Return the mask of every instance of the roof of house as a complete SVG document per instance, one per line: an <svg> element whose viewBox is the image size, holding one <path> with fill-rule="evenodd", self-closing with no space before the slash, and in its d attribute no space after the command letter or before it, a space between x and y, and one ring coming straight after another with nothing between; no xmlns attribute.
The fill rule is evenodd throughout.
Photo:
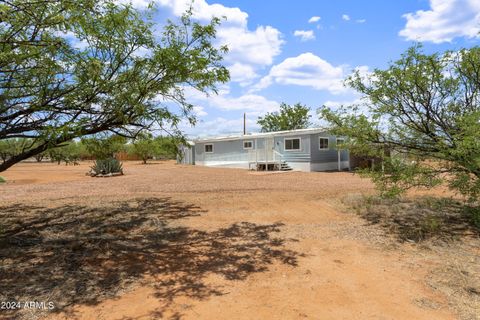
<svg viewBox="0 0 480 320"><path fill-rule="evenodd" d="M240 140L260 138L268 137L283 136L288 136L306 134L313 134L325 132L328 130L324 128L309 128L307 129L303 129L280 131L272 132L250 133L243 135L237 135L214 137L207 137L193 140L194 143L200 143L218 141Z"/></svg>

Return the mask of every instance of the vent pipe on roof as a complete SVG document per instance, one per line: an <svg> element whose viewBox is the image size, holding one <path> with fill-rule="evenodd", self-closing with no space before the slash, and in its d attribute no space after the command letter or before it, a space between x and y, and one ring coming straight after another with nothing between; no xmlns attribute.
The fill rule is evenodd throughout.
<svg viewBox="0 0 480 320"><path fill-rule="evenodd" d="M246 135L246 113L244 112L243 131L243 135Z"/></svg>

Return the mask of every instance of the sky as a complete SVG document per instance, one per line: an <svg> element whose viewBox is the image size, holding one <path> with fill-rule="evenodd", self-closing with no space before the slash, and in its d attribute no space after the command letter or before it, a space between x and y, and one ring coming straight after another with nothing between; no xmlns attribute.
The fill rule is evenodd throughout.
<svg viewBox="0 0 480 320"><path fill-rule="evenodd" d="M315 111L324 104L333 107L355 103L362 96L343 85L344 79L354 70L367 73L377 68L386 69L390 62L398 59L403 52L416 43L421 43L427 53L455 50L480 45L480 0L311 0L281 1L265 0L261 1L243 0L195 0L193 4L194 17L201 22L207 22L212 16L227 17L218 28L217 38L218 44L226 44L230 51L225 57L224 64L230 71L231 81L220 86L219 94L207 97L191 90L186 91L187 100L195 106L194 110L199 120L194 128L184 122L180 127L190 138L210 136L241 134L243 130L243 112L247 114L247 132L258 132L260 128L256 123L259 116L278 110L280 103L294 104L298 102L311 108L312 121L315 127L321 125ZM154 0L161 13L157 19L178 18L189 4L190 0ZM135 6L140 7L147 5L148 0L131 0Z"/></svg>

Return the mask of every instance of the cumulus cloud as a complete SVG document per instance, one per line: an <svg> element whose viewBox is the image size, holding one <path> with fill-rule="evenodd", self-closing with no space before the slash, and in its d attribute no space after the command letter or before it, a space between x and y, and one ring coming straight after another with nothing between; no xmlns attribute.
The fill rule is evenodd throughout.
<svg viewBox="0 0 480 320"><path fill-rule="evenodd" d="M217 35L217 37L222 44L226 44L229 48L229 52L226 58L227 62L237 62L259 66L272 65L274 57L281 53L281 48L284 43L280 31L270 26L260 26L254 31L249 31L248 29L238 26L224 26L219 28Z"/></svg>
<svg viewBox="0 0 480 320"><path fill-rule="evenodd" d="M228 67L230 74L231 80L235 82L237 82L242 86L246 86L252 83L253 80L259 77L259 76L255 71L254 67L251 66L251 65L239 63L234 63Z"/></svg>
<svg viewBox="0 0 480 320"><path fill-rule="evenodd" d="M350 20L350 16L346 14L343 14L342 17L343 20L348 21Z"/></svg>
<svg viewBox="0 0 480 320"><path fill-rule="evenodd" d="M193 113L198 117L203 117L208 115L208 114L203 107L199 106L194 106L193 109Z"/></svg>
<svg viewBox="0 0 480 320"><path fill-rule="evenodd" d="M318 22L321 18L320 16L313 16L307 21L310 23L314 23Z"/></svg>
<svg viewBox="0 0 480 320"><path fill-rule="evenodd" d="M408 13L402 16L407 20L405 27L398 34L407 40L438 43L450 42L457 37L462 37L473 38L479 36L480 28L480 1L476 0L430 0L430 10L420 10L413 13Z"/></svg>
<svg viewBox="0 0 480 320"><path fill-rule="evenodd" d="M268 75L262 78L260 82L255 86L254 90L260 90L268 87L273 84L307 86L319 90L325 90L335 94L345 91L343 84L343 80L345 75L345 66L334 66L312 53L307 52L295 57L288 58L279 64L272 67Z"/></svg>
<svg viewBox="0 0 480 320"><path fill-rule="evenodd" d="M252 30L248 28L248 14L237 7L228 7L221 4L209 4L204 0L196 0L192 2L191 0L155 0L154 2L161 7L165 7L171 10L172 14L177 17L182 15L191 5L194 18L204 22L209 21L212 17L225 18L217 30L217 40L219 45L227 45L229 49L229 53L225 57L226 66L231 65L229 69L235 73L231 80L245 82L245 77L238 77L239 63L246 71L246 65L251 65L247 75L254 78L255 68L262 68L272 64L275 57L281 53L281 48L284 43L281 32L272 26L265 26L261 25ZM143 8L147 6L150 0L122 0L125 2L131 2L135 7Z"/></svg>
<svg viewBox="0 0 480 320"><path fill-rule="evenodd" d="M208 96L197 90L190 87L185 88L185 95L193 104L225 111L240 111L249 112L257 114L262 114L274 111L278 109L279 105L278 101L269 100L263 96L252 93L250 93L236 97L231 94L227 85L219 90L218 95L210 95Z"/></svg>
<svg viewBox="0 0 480 320"><path fill-rule="evenodd" d="M294 31L294 36L299 37L300 37L301 41L306 41L313 40L315 39L315 35L313 31L311 30L298 30Z"/></svg>
<svg viewBox="0 0 480 320"><path fill-rule="evenodd" d="M361 23L361 24L366 22L366 19L357 19L356 21L357 23Z"/></svg>

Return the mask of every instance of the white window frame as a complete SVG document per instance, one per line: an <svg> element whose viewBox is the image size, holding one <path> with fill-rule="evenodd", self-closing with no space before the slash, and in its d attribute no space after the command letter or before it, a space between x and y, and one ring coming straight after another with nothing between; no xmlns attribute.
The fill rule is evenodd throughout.
<svg viewBox="0 0 480 320"><path fill-rule="evenodd" d="M244 140L243 143L243 149L248 149L246 150L250 149L253 149L254 145L254 144L253 140ZM251 145L251 147L245 147L245 143L250 143Z"/></svg>
<svg viewBox="0 0 480 320"><path fill-rule="evenodd" d="M302 149L302 142L300 137L291 137L287 138L284 138L284 151L288 152L301 151ZM299 149L287 149L286 146L286 141L289 140L294 140L297 139L299 140Z"/></svg>
<svg viewBox="0 0 480 320"><path fill-rule="evenodd" d="M318 149L321 151L326 151L330 150L330 141L329 137L322 137L322 136L318 138L319 145ZM327 146L329 147L325 148L321 148L321 145L320 140L322 139L326 139L328 141Z"/></svg>
<svg viewBox="0 0 480 320"><path fill-rule="evenodd" d="M345 143L345 139L343 138L336 138L336 146L338 150L339 140L342 141L341 144Z"/></svg>
<svg viewBox="0 0 480 320"><path fill-rule="evenodd" d="M207 153L214 153L214 144L212 143L207 143L209 144L205 144L204 147L204 152ZM211 145L212 147L212 151L206 151L206 147L207 145Z"/></svg>

